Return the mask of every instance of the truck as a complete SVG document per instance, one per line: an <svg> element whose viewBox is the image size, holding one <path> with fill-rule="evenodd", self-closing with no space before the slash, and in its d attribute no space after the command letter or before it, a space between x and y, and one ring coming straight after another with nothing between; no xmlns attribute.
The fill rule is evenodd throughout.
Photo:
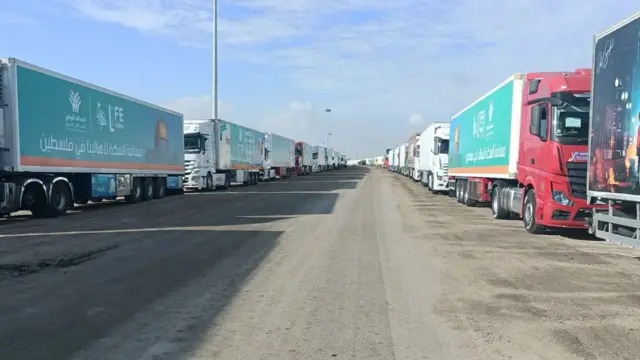
<svg viewBox="0 0 640 360"><path fill-rule="evenodd" d="M429 125L425 131L421 133L419 143L419 178L422 185L428 188L432 193L449 192L448 164L450 125L448 122L436 122Z"/></svg>
<svg viewBox="0 0 640 360"><path fill-rule="evenodd" d="M587 202L585 182L587 165L589 110L592 73L590 69L578 69L574 71L518 73L510 77L452 117L450 128L454 135L454 145L449 150L449 163L450 187L458 202L471 206L481 203L490 203L491 213L495 219L522 218L525 230L533 234L543 233L548 228L586 229L585 219L592 210Z"/></svg>
<svg viewBox="0 0 640 360"><path fill-rule="evenodd" d="M182 114L136 99L12 58L0 59L0 158L1 171L0 190L0 215L5 216L20 210L30 211L34 217L53 217L63 215L77 204L124 198L129 204L163 198L171 191L182 192L183 157Z"/></svg>
<svg viewBox="0 0 640 360"><path fill-rule="evenodd" d="M296 176L300 176L307 175L313 172L313 160L312 156L314 147L310 145L303 141L299 141L295 143L295 172Z"/></svg>
<svg viewBox="0 0 640 360"><path fill-rule="evenodd" d="M209 191L217 188L228 189L232 183L241 183L245 185L255 185L259 182L260 174L263 170L264 138L264 133L221 119L211 119L209 120L185 120L183 125L184 131L184 174L183 185L185 190L202 190Z"/></svg>
<svg viewBox="0 0 640 360"><path fill-rule="evenodd" d="M389 170L393 172L398 172L399 149L399 147L396 147L392 149L391 149L390 153L389 164Z"/></svg>
<svg viewBox="0 0 640 360"><path fill-rule="evenodd" d="M406 143L401 144L399 148L398 168L398 172L403 175L407 175L407 153L408 143L404 142Z"/></svg>
<svg viewBox="0 0 640 360"><path fill-rule="evenodd" d="M586 219L588 230L598 238L617 243L636 247L640 246L640 158L640 111L638 105L638 93L640 89L640 48L638 42L638 33L640 29L640 12L607 30L594 36L592 96L588 130L584 134L589 134L588 163L588 178L581 178L580 183L586 185L588 203L594 206L592 210L592 217Z"/></svg>
<svg viewBox="0 0 640 360"><path fill-rule="evenodd" d="M269 133L264 135L269 151L268 158L266 162L266 168L265 172L269 173L274 170L276 178L289 178L293 176L295 167L295 141L275 133Z"/></svg>
<svg viewBox="0 0 640 360"><path fill-rule="evenodd" d="M419 139L420 133L416 134L413 134L409 139L407 143L406 152L406 160L407 166L405 171L405 175L413 179L414 177L416 158L415 153L416 155L416 150Z"/></svg>
<svg viewBox="0 0 640 360"><path fill-rule="evenodd" d="M312 158L312 162L313 172L321 172L326 170L326 151L324 147L320 146L314 146L313 151Z"/></svg>

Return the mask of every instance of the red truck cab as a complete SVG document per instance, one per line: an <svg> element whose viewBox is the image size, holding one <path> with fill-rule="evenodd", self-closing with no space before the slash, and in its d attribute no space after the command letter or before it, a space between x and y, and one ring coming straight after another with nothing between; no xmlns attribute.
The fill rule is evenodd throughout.
<svg viewBox="0 0 640 360"><path fill-rule="evenodd" d="M588 162L589 117L592 76L592 69L579 69L574 72L528 73L524 86L524 99L519 151L517 180L523 188L522 215L527 231L534 233L541 232L546 227L573 228L586 229L585 219L591 214L591 206L587 204L586 185Z"/></svg>
<svg viewBox="0 0 640 360"><path fill-rule="evenodd" d="M301 141L299 141L295 143L295 175L298 176L307 175L306 169L303 166L303 155L304 143Z"/></svg>

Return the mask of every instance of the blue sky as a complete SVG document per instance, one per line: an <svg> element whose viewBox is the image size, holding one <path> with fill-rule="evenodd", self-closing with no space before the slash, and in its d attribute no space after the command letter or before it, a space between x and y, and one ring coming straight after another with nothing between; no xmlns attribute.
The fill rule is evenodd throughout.
<svg viewBox="0 0 640 360"><path fill-rule="evenodd" d="M514 72L564 70L590 66L592 36L637 11L631 3L611 5L603 0L515 2L503 0L480 2L465 0L446 2L427 0L347 0L335 1L303 0L219 0L220 79L219 92L221 115L230 121L317 144L324 140L326 128L332 133L329 145L354 156L375 156L407 139L412 132L421 132L431 121L447 121L451 115ZM205 117L211 114L211 34L212 0L30 0L4 3L0 14L0 30L3 34L2 56L11 56L145 100L184 112L186 117ZM330 114L322 112L327 107L334 109Z"/></svg>

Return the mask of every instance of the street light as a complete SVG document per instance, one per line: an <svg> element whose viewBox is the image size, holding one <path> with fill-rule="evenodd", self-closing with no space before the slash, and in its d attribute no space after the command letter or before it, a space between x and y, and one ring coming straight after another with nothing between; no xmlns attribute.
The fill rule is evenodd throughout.
<svg viewBox="0 0 640 360"><path fill-rule="evenodd" d="M212 85L213 117L214 121L218 119L218 43L217 39L218 35L218 0L213 0L213 7L212 42L213 72Z"/></svg>

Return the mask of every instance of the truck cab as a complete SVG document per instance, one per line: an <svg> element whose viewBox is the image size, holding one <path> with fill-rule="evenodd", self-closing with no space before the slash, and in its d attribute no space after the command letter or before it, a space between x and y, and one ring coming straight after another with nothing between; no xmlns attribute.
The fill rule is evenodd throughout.
<svg viewBox="0 0 640 360"><path fill-rule="evenodd" d="M574 72L529 73L524 84L524 100L518 159L518 181L523 187L522 215L527 229L535 233L546 227L585 228L585 218L591 212L586 200L586 187L588 151L590 99L592 74L591 69L579 69Z"/></svg>
<svg viewBox="0 0 640 360"><path fill-rule="evenodd" d="M216 167L215 122L204 120L184 120L184 146L185 172L183 180L183 188L191 190L211 190L216 187L225 185L225 173L216 173Z"/></svg>
<svg viewBox="0 0 640 360"><path fill-rule="evenodd" d="M420 135L420 170L421 168L420 179L422 184L434 193L448 191L449 187L448 180L448 161L449 143L450 127L448 123L433 123Z"/></svg>

